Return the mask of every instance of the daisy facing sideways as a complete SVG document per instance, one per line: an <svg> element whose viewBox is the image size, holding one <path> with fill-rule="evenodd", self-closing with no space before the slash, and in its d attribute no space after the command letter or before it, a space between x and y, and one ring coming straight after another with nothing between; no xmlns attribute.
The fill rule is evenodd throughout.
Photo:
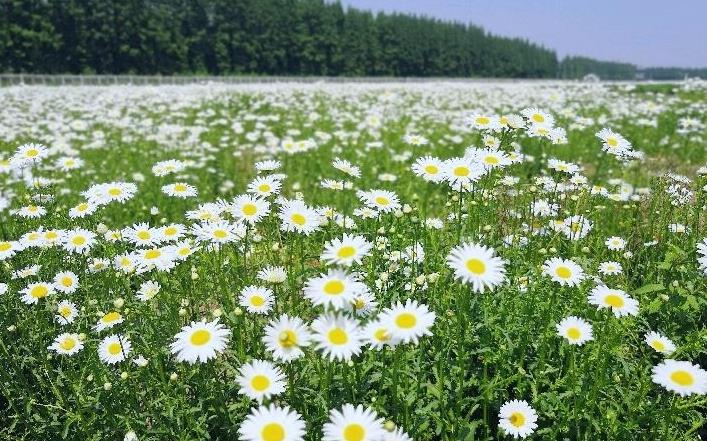
<svg viewBox="0 0 707 441"><path fill-rule="evenodd" d="M191 364L198 361L204 362L216 357L216 355L224 350L229 340L230 331L216 319L211 322L201 321L192 323L183 327L181 331L175 335L174 341L170 346L171 351L176 357L178 361L185 361Z"/></svg>
<svg viewBox="0 0 707 441"><path fill-rule="evenodd" d="M513 400L505 403L500 409L499 414L499 426L506 434L511 435L515 438L517 437L524 438L533 433L537 427L537 413L525 400Z"/></svg>
<svg viewBox="0 0 707 441"><path fill-rule="evenodd" d="M601 309L604 308L609 308L617 318L627 315L637 315L639 303L622 290L609 288L606 286L596 286L590 293L588 297L589 303L594 305Z"/></svg>
<svg viewBox="0 0 707 441"><path fill-rule="evenodd" d="M667 359L652 369L652 378L654 382L682 396L688 396L694 394L703 395L707 393L707 372L698 366L686 361L679 361Z"/></svg>
<svg viewBox="0 0 707 441"><path fill-rule="evenodd" d="M357 236L345 234L341 239L335 238L327 243L321 257L326 263L348 266L354 263L361 264L363 257L369 254L372 248L372 244L366 240L363 236Z"/></svg>
<svg viewBox="0 0 707 441"><path fill-rule="evenodd" d="M44 298L53 294L54 292L54 285L42 282L38 282L36 283L32 283L18 293L22 294L21 300L27 304L37 304L40 299Z"/></svg>
<svg viewBox="0 0 707 441"><path fill-rule="evenodd" d="M72 355L80 351L84 347L83 343L80 339L78 334L68 333L63 333L56 337L55 341L47 349L52 350L59 354L66 355Z"/></svg>
<svg viewBox="0 0 707 441"><path fill-rule="evenodd" d="M656 351L660 353L665 355L669 355L675 351L676 347L674 343L669 339L661 334L656 332L648 332L645 337L645 342L652 348Z"/></svg>
<svg viewBox="0 0 707 441"><path fill-rule="evenodd" d="M335 309L342 309L352 303L358 295L368 292L368 287L354 275L341 270L331 270L326 274L311 278L306 283L304 289L304 296L310 300L314 305L322 305L326 307L331 307Z"/></svg>

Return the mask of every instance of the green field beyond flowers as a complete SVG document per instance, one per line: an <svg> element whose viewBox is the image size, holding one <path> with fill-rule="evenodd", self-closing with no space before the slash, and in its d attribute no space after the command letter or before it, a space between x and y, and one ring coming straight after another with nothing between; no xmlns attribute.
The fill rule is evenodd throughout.
<svg viewBox="0 0 707 441"><path fill-rule="evenodd" d="M16 87L0 89L0 440L133 440L362 441L535 439L540 440L698 440L707 434L707 232L705 207L707 192L707 84L695 81L663 86L552 83L284 84L80 87Z"/></svg>

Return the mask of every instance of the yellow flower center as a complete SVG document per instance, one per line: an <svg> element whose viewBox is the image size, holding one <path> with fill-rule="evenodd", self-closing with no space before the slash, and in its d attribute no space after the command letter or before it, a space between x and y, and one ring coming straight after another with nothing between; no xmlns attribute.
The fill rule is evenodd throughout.
<svg viewBox="0 0 707 441"><path fill-rule="evenodd" d="M117 312L113 311L103 316L104 317L100 320L104 323L111 323L116 321L120 319L121 315Z"/></svg>
<svg viewBox="0 0 707 441"><path fill-rule="evenodd" d="M581 337L581 333L579 329L575 327L572 327L567 330L567 337L572 340L577 340Z"/></svg>
<svg viewBox="0 0 707 441"><path fill-rule="evenodd" d="M663 352L665 350L665 346L664 343L658 340L653 340L651 343L651 345L655 350L659 352Z"/></svg>
<svg viewBox="0 0 707 441"><path fill-rule="evenodd" d="M31 158L35 157L39 155L39 151L36 149L30 149L26 152L26 156Z"/></svg>
<svg viewBox="0 0 707 441"><path fill-rule="evenodd" d="M285 438L285 432L284 428L281 424L274 422L264 425L261 433L261 437L262 441L283 441Z"/></svg>
<svg viewBox="0 0 707 441"><path fill-rule="evenodd" d="M67 318L71 315L71 308L70 308L67 306L62 306L58 311L58 312L62 317Z"/></svg>
<svg viewBox="0 0 707 441"><path fill-rule="evenodd" d="M268 192L271 190L271 186L268 184L262 184L257 188L262 192Z"/></svg>
<svg viewBox="0 0 707 441"><path fill-rule="evenodd" d="M278 340L281 347L287 348L291 348L297 344L297 334L293 331L288 329L280 333Z"/></svg>
<svg viewBox="0 0 707 441"><path fill-rule="evenodd" d="M563 279L567 279L571 277L572 276L572 272L569 268L564 266L561 266L556 268L555 272L557 276Z"/></svg>
<svg viewBox="0 0 707 441"><path fill-rule="evenodd" d="M437 166L433 165L427 165L424 169L426 173L431 174L436 174L439 172L439 168Z"/></svg>
<svg viewBox="0 0 707 441"><path fill-rule="evenodd" d="M343 282L339 280L331 280L326 282L323 288L324 292L329 295L337 295L341 294L344 290L345 286Z"/></svg>
<svg viewBox="0 0 707 441"><path fill-rule="evenodd" d="M84 211L88 210L89 206L87 203L81 203L75 208L79 211Z"/></svg>
<svg viewBox="0 0 707 441"><path fill-rule="evenodd" d="M616 294L609 294L604 298L605 303L614 308L620 308L624 306L624 301L622 297Z"/></svg>
<svg viewBox="0 0 707 441"><path fill-rule="evenodd" d="M72 349L76 346L76 340L70 337L66 337L60 344L61 348L67 351L71 350Z"/></svg>
<svg viewBox="0 0 707 441"><path fill-rule="evenodd" d="M122 190L119 188L115 187L110 189L109 188L108 193L109 195L115 197L119 196L122 194Z"/></svg>
<svg viewBox="0 0 707 441"><path fill-rule="evenodd" d="M296 213L291 216L292 223L293 222L298 225L302 226L305 225L306 221L306 219L302 214Z"/></svg>
<svg viewBox="0 0 707 441"><path fill-rule="evenodd" d="M355 248L351 246L343 246L338 250L337 255L340 258L349 258L355 255Z"/></svg>
<svg viewBox="0 0 707 441"><path fill-rule="evenodd" d="M411 329L416 325L417 321L416 316L407 312L405 312L398 315L395 320L396 324L399 328L407 329Z"/></svg>
<svg viewBox="0 0 707 441"><path fill-rule="evenodd" d="M0 242L0 252L3 252L11 249L12 248L12 244L9 242Z"/></svg>
<svg viewBox="0 0 707 441"><path fill-rule="evenodd" d="M85 244L86 242L86 238L82 236L75 236L71 241L73 245L80 246Z"/></svg>
<svg viewBox="0 0 707 441"><path fill-rule="evenodd" d="M107 350L109 354L114 355L114 356L119 354L122 352L122 348L119 342L113 342L108 345Z"/></svg>
<svg viewBox="0 0 707 441"><path fill-rule="evenodd" d="M149 260L153 260L159 258L162 254L162 252L158 249L152 249L148 251L144 254L144 258Z"/></svg>
<svg viewBox="0 0 707 441"><path fill-rule="evenodd" d="M47 287L43 285L39 285L31 289L30 294L33 297L39 299L47 296L49 291Z"/></svg>
<svg viewBox="0 0 707 441"><path fill-rule="evenodd" d="M337 327L328 332L328 338L331 343L335 345L345 345L348 341L348 336L345 330Z"/></svg>
<svg viewBox="0 0 707 441"><path fill-rule="evenodd" d="M465 177L469 175L470 171L468 167L464 166L459 166L454 168L453 173L456 176L461 177Z"/></svg>
<svg viewBox="0 0 707 441"><path fill-rule="evenodd" d="M382 328L380 328L375 331L374 335L377 340L383 342L389 341L390 339L390 335L387 330L388 329Z"/></svg>
<svg viewBox="0 0 707 441"><path fill-rule="evenodd" d="M543 115L537 113L533 115L532 116L532 120L538 123L541 123L545 121L545 119L543 116Z"/></svg>
<svg viewBox="0 0 707 441"><path fill-rule="evenodd" d="M187 187L185 184L179 183L174 185L174 191L179 192L183 192L187 191Z"/></svg>
<svg viewBox="0 0 707 441"><path fill-rule="evenodd" d="M270 380L264 375L255 375L251 380L251 387L255 390L259 392L263 392L263 391L267 390L270 384Z"/></svg>
<svg viewBox="0 0 707 441"><path fill-rule="evenodd" d="M223 239L227 237L228 235L228 234L225 230L219 229L218 229L213 232L214 237L218 239Z"/></svg>
<svg viewBox="0 0 707 441"><path fill-rule="evenodd" d="M171 227L167 227L164 231L164 234L167 236L172 236L176 234L177 232L177 228L172 226Z"/></svg>
<svg viewBox="0 0 707 441"><path fill-rule="evenodd" d="M684 370L677 370L670 374L671 380L675 383L681 386L689 386L694 383L694 379L693 375L689 372Z"/></svg>
<svg viewBox="0 0 707 441"><path fill-rule="evenodd" d="M525 423L526 418L524 414L520 412L513 412L509 418L510 423L514 426L518 428L523 426Z"/></svg>
<svg viewBox="0 0 707 441"><path fill-rule="evenodd" d="M264 305L265 301L264 298L258 295L252 295L250 301L253 306L259 307L263 305Z"/></svg>
<svg viewBox="0 0 707 441"><path fill-rule="evenodd" d="M58 235L59 234L54 231L49 231L45 233L45 238L49 240L57 239Z"/></svg>
<svg viewBox="0 0 707 441"><path fill-rule="evenodd" d="M498 165L500 161L499 161L498 157L490 155L489 155L484 158L484 162L487 164L492 165Z"/></svg>
<svg viewBox="0 0 707 441"><path fill-rule="evenodd" d="M379 205L381 205L385 206L390 204L390 200L387 198L383 196L379 196L375 198L375 202Z"/></svg>
<svg viewBox="0 0 707 441"><path fill-rule="evenodd" d="M200 329L194 332L193 332L190 338L191 343L196 346L202 346L207 343L211 340L211 332L204 329Z"/></svg>
<svg viewBox="0 0 707 441"><path fill-rule="evenodd" d="M476 123L480 125L486 125L490 123L490 119L488 117L482 116L480 116L475 119Z"/></svg>
<svg viewBox="0 0 707 441"><path fill-rule="evenodd" d="M257 210L257 208L255 204L249 203L245 203L242 209L242 210L245 215L250 216L256 214Z"/></svg>
<svg viewBox="0 0 707 441"><path fill-rule="evenodd" d="M363 426L357 423L353 423L346 426L343 432L343 437L345 441L361 441L365 439L366 432Z"/></svg>
<svg viewBox="0 0 707 441"><path fill-rule="evenodd" d="M141 231L139 231L136 235L139 239L144 240L149 240L151 235L150 235L149 231L145 230Z"/></svg>
<svg viewBox="0 0 707 441"><path fill-rule="evenodd" d="M73 279L67 276L66 276L61 279L61 284L65 287L71 287L73 284Z"/></svg>
<svg viewBox="0 0 707 441"><path fill-rule="evenodd" d="M481 260L476 258L472 258L466 261L466 266L467 270L473 274L478 275L483 275L486 271L486 267L485 263Z"/></svg>
<svg viewBox="0 0 707 441"><path fill-rule="evenodd" d="M618 141L616 138L612 137L611 137L606 140L606 142L607 144L612 147L616 147L618 145Z"/></svg>

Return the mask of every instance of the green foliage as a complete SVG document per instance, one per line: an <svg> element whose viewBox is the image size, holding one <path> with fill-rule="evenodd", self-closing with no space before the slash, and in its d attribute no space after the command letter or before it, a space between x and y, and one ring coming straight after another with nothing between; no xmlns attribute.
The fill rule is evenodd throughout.
<svg viewBox="0 0 707 441"><path fill-rule="evenodd" d="M400 14L374 14L354 9L344 10L340 4L314 0L129 0L118 2L106 0L75 0L40 2L32 0L3 0L0 4L0 71L44 73L153 74L232 74L251 73L277 75L368 76L553 77L557 70L557 60L554 52L522 40L493 36L474 26Z"/></svg>
<svg viewBox="0 0 707 441"><path fill-rule="evenodd" d="M186 221L184 213L202 203L241 195L256 173L253 162L274 157L282 161L283 197L292 198L300 191L306 201L356 218L355 234L388 243L354 267L372 289L381 308L408 297L427 304L437 315L431 335L391 350L366 349L350 363L328 361L312 348L292 364L280 363L288 378L287 390L273 401L294 407L307 421L307 440L319 440L330 410L344 403L364 404L406 430L416 441L510 439L498 429L498 408L509 399L526 399L540 414L533 440L697 440L707 409L706 396L680 397L652 382L650 369L664 358L642 341L646 331L659 330L677 343L675 358L707 365L707 280L698 267L695 245L705 237L704 213L706 177L696 177L690 184L696 200L673 206L665 193L665 179L655 177L650 160L626 164L600 152L596 123L577 124L580 118L604 119L652 158L671 157L689 172L705 164L704 129L682 135L676 121L684 116L705 119L696 103L705 102L704 90L643 102L624 90L579 86L554 89L512 88L531 103L557 91L558 101L547 100L559 127L567 127L567 145L553 145L522 130L502 132L501 151L516 143L527 159L484 177L475 190L461 195L445 185L425 182L410 171L412 161L427 154L445 158L463 155L466 146L484 144L484 134L455 123L463 110L479 105L505 113L520 111L517 95L496 87L482 93L462 87L445 91L443 85L410 90L398 85L383 94L380 89L266 90L246 92L223 88L202 99L181 102L191 89L178 89L183 95L145 88L91 89L16 88L4 96L26 123L13 142L0 141L0 159L9 157L20 142L63 137L86 164L80 169L63 173L48 160L34 170L34 177L53 179L39 189L0 173L0 182L14 193L13 210L27 204L38 194L49 195L47 216L35 220L0 211L1 239L14 239L39 228L119 228L143 221L155 226ZM170 271L128 275L112 269L94 273L86 269L92 257L112 258L134 248L126 243L103 240L86 256L70 254L55 247L29 248L0 263L0 281L10 284L10 292L0 296L0 440L119 440L131 429L143 440L235 440L239 426L255 403L238 393L238 368L252 358L271 359L262 342L263 328L277 314L262 316L238 310L238 292L246 285L264 283L255 276L266 265L283 265L288 279L276 288L278 310L310 321L322 313L301 297L303 282L324 270L319 258L326 242L348 231L333 222L309 236L282 232L275 211L252 228L261 240L200 251ZM477 294L456 280L444 261L449 249L464 240L483 241L507 260L507 282L494 291ZM544 259L557 256L575 259L588 273L624 290L641 303L638 315L619 318L586 302L592 279L573 287L560 286L541 273ZM187 322L214 315L233 332L226 350L210 362L191 365L176 361L168 347L175 334ZM351 214L358 204L354 189L325 191L319 183L324 178L350 180L356 189L383 188L396 192L411 212L366 219ZM122 179L140 181L137 196L123 205L106 206L87 218L69 219L66 214L91 184ZM81 278L79 290L69 296L58 294L31 306L22 303L17 292L30 280L50 280L58 270L74 270ZM540 198L558 204L558 218L582 214L594 223L588 237L576 242L545 227L555 217L537 218L529 210ZM134 352L150 359L145 368L128 360L110 366L98 360L97 342L113 331L130 336ZM556 333L555 324L570 314L591 321L595 340L572 347ZM290 155L268 151L263 133L281 140L291 134L319 140L317 149ZM58 334L65 331L86 333L85 348L71 357L54 354L46 348ZM545 167L550 156L584 165L588 186L569 186L569 176ZM126 322L100 335L92 329L101 313L114 308L119 297ZM588 191L595 183L620 196L612 179L651 190L619 201ZM54 320L56 301L66 296L82 309L75 323L62 327ZM159 189L177 179L197 186L199 196L188 201L167 197ZM156 162L176 158L190 163L178 176L156 177L151 168ZM390 259L390 254L416 243L423 244L427 256L421 264ZM147 303L134 296L144 280L158 280L163 290ZM358 180L330 167L334 157L346 158L362 169ZM608 277L595 270L605 261L619 261L625 272ZM12 271L41 263L38 277L13 279ZM627 250L609 251L604 241L615 234L627 240ZM357 12L353 32L372 26L371 15ZM271 67L290 62L291 52L270 52ZM428 138L429 144L414 147L403 140L412 131ZM536 177L560 181L567 190L542 189ZM684 234L670 234L668 225L678 221L690 227ZM198 70L214 60L183 55ZM363 123L370 114L383 118L380 127L366 127ZM312 53L302 67L313 70L323 61ZM332 49L329 56L343 66L356 65ZM527 246L503 244L511 236L528 238ZM258 35L262 43L287 38L273 33ZM445 226L436 230L423 220L437 217ZM414 279L426 275L428 287L417 289ZM501 184L504 175L520 179L515 185ZM638 124L639 116L656 120L655 126ZM381 173L394 174L396 181L380 179ZM640 113L660 106L662 113ZM370 59L370 68L385 68Z"/></svg>

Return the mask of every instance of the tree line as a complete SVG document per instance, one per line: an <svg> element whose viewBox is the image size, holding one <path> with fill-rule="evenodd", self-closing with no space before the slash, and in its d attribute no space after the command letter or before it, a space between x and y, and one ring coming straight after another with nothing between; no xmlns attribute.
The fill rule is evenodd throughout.
<svg viewBox="0 0 707 441"><path fill-rule="evenodd" d="M376 14L351 8L345 10L340 3L315 0L0 0L0 72L99 74L199 74L220 75L231 74L354 76L422 76L549 78L579 78L590 72L612 79L635 76L635 67L575 57L559 61L554 51L521 39L495 36L476 26L402 14Z"/></svg>

